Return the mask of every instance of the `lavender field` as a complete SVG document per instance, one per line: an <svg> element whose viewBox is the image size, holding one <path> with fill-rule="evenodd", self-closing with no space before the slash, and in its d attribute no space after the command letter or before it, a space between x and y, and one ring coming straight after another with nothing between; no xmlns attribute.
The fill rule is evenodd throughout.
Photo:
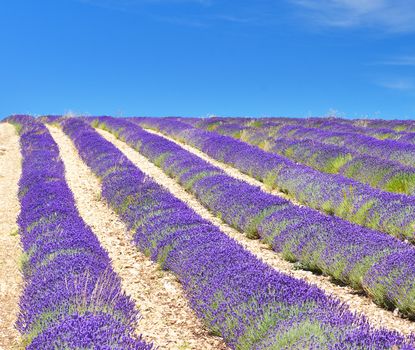
<svg viewBox="0 0 415 350"><path fill-rule="evenodd" d="M241 349L334 349L415 349L415 121L324 118L160 118L138 117L133 118L12 115L0 123L0 192L2 196L0 256L0 349Z"/></svg>

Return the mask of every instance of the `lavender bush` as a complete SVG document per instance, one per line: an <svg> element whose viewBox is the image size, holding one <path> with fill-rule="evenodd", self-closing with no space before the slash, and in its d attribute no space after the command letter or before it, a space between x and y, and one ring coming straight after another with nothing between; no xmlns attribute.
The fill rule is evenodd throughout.
<svg viewBox="0 0 415 350"><path fill-rule="evenodd" d="M149 350L153 347L134 335L138 317L134 304L121 290L119 278L111 268L110 259L91 230L83 221L77 212L73 196L65 181L63 164L60 159L58 147L43 124L28 116L12 116L7 121L16 125L20 131L20 142L23 159L22 174L19 184L19 195L21 206L21 212L18 219L19 231L24 252L20 262L24 278L24 289L19 303L20 311L16 326L22 334L24 346L28 349L133 349Z"/></svg>
<svg viewBox="0 0 415 350"><path fill-rule="evenodd" d="M347 120L338 118L321 122L322 118L315 118L306 123L306 127L325 129L330 131L355 133L373 137L380 140L389 139L397 141L400 143L408 143L415 144L415 122L408 120L404 121L394 120ZM304 125L297 120L296 124Z"/></svg>
<svg viewBox="0 0 415 350"><path fill-rule="evenodd" d="M410 195L415 194L415 168L404 166L399 163L358 153L344 146L338 146L319 142L319 138L307 139L293 139L288 135L279 135L277 131L281 128L282 124L264 127L262 123L260 127L244 126L248 122L226 121L221 120L219 124L215 123L215 132L236 138L248 143L259 147L268 152L276 153L299 163L304 164L322 172L340 175L381 190Z"/></svg>
<svg viewBox="0 0 415 350"><path fill-rule="evenodd" d="M396 131L385 126L376 128L368 127L372 120L358 120L352 121L336 118L269 118L261 119L239 118L211 118L199 120L190 120L182 117L181 121L204 129L230 131L230 129L240 127L244 128L251 127L257 131L266 133L267 137L272 136L283 138L308 139L315 140L328 144L346 147L355 152L361 154L374 156L387 161L397 162L410 167L415 166L415 159L413 155L415 134L413 130L415 124L411 121L399 121L398 126L403 122L411 132ZM381 121L385 123L394 121ZM231 136L239 136L235 134Z"/></svg>
<svg viewBox="0 0 415 350"><path fill-rule="evenodd" d="M327 130L323 130L294 125L288 125L279 129L278 134L283 135L289 134L291 138L301 139L318 138L320 142L342 146L344 146L361 154L366 154L390 161L398 162L404 165L414 167L415 165L415 157L414 153L415 149L415 145L400 142L393 140L379 140L373 137L361 134L346 132L340 132Z"/></svg>
<svg viewBox="0 0 415 350"><path fill-rule="evenodd" d="M265 183L271 188L276 188L308 206L345 219L354 223L384 232L414 242L415 206L415 198L408 196L380 191L339 175L325 174L303 165L295 163L287 158L267 152L238 140L212 132L195 128L176 120L168 119L147 118L145 119L137 119L137 123L166 133L170 136L183 141L199 149L216 160L229 164L243 172Z"/></svg>
<svg viewBox="0 0 415 350"><path fill-rule="evenodd" d="M401 164L397 161L389 160L387 152L383 152L386 156L382 158L374 157L370 153L359 153L359 149L353 149L353 141L356 137L361 139L358 134L369 136L382 140L387 139L398 141L395 145L402 143L415 143L415 132L399 132L386 128L371 128L353 124L366 123L371 121L353 121L336 118L272 118L260 119L238 118L213 118L198 120L185 118L181 121L239 139L258 146L268 151L274 152L324 172L340 174L379 189L387 191L412 195L415 190L415 167ZM306 127L309 132L308 138L292 139L296 136L295 132L298 127ZM343 146L336 146L337 138L332 139L333 131L337 137L341 134L348 139ZM319 141L329 139L327 144ZM317 134L312 137L313 131ZM375 141L372 137L368 140ZM351 148L345 147L351 144Z"/></svg>
<svg viewBox="0 0 415 350"><path fill-rule="evenodd" d="M370 230L334 217L327 216L308 208L298 207L283 199L263 192L258 188L226 175L222 170L211 165L177 145L161 137L149 133L137 126L125 120L104 117L91 122L112 132L141 153L175 179L191 192L209 209L227 223L252 238L259 237L288 260L300 262L302 267L328 275L359 290L363 290L379 304L388 308L398 308L411 317L415 317L414 288L411 275L415 278L415 248L383 233ZM383 262L393 257L401 260L401 269L396 269ZM395 278L391 279L392 270Z"/></svg>
<svg viewBox="0 0 415 350"><path fill-rule="evenodd" d="M62 121L64 131L70 136L83 159L102 180L102 195L122 218L133 232L137 246L166 269L172 270L181 282L195 311L215 334L221 335L233 349L291 349L303 347L309 349L387 349L394 346L398 349L412 349L414 345L408 343L395 332L371 329L365 320L350 313L345 306L327 296L319 289L304 282L277 272L261 262L214 226L200 217L183 203L142 173L120 151L80 120L69 119Z"/></svg>
<svg viewBox="0 0 415 350"><path fill-rule="evenodd" d="M414 123L410 121L402 121L403 124L398 121L389 121L383 120L382 123L376 123L376 121L370 120L351 120L336 118L309 118L305 120L298 118L292 121L292 124L304 126L311 128L315 128L338 132L344 132L360 134L373 137L380 140L387 139L395 140L401 142L405 142L408 140L412 140L414 134L411 130L413 131ZM274 121L279 122L279 120L273 118Z"/></svg>

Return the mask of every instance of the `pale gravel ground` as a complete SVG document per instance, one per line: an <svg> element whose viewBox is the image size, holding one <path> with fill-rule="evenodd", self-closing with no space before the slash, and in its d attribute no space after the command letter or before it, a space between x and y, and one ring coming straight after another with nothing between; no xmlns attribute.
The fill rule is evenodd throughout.
<svg viewBox="0 0 415 350"><path fill-rule="evenodd" d="M246 174L245 174L231 166L216 160L207 155L196 148L188 145L184 143L176 141L176 140L164 134L151 129L144 128L144 130L148 132L162 137L168 140L173 142L188 151L198 156L209 163L213 165L222 169L225 173L234 178L241 180L250 184L254 186L260 187L263 191L271 194L285 199L297 206L303 207L304 205L297 201L292 197L282 192L277 189L270 190L266 187L264 183Z"/></svg>
<svg viewBox="0 0 415 350"><path fill-rule="evenodd" d="M20 338L19 333L14 327L15 322L19 311L18 303L23 285L22 275L18 268L19 264L19 259L22 252L19 236L17 232L18 227L16 221L20 208L18 197L18 184L21 174L21 156L19 142L19 138L13 125L6 123L0 123L0 195L1 199L0 212L0 349L13 349L17 347Z"/></svg>
<svg viewBox="0 0 415 350"><path fill-rule="evenodd" d="M227 349L222 339L209 334L207 329L197 317L189 306L182 287L173 274L159 269L157 265L144 255L140 253L131 241L131 235L127 232L127 228L112 209L100 198L101 188L100 181L83 162L70 139L59 128L47 126L60 150L61 157L65 165L67 182L74 195L78 209L83 219L92 229L99 239L102 246L107 250L112 261L112 266L121 278L123 288L132 298L143 317L139 322L137 333L142 334L146 340L152 341L162 349L192 349L196 350Z"/></svg>
<svg viewBox="0 0 415 350"><path fill-rule="evenodd" d="M123 142L117 139L111 134L105 131L97 129L100 134L115 145L132 161L144 172L150 176L157 182L165 187L175 196L185 202L196 212L204 218L208 220L218 227L229 236L233 238L248 250L254 254L260 259L277 270L294 277L302 279L321 288L327 294L337 298L348 304L351 310L359 314L363 314L374 327L379 328L385 328L398 331L406 335L411 333L415 333L415 322L397 316L393 313L382 308L373 303L370 298L357 294L354 290L349 287L343 287L331 283L329 277L316 275L308 271L300 270L296 270L293 263L286 261L277 253L269 249L270 248L259 240L251 240L210 213L193 195L186 191L173 179L168 176L160 169L143 156ZM198 150L194 148L177 142L159 133L152 132L176 143L185 149L202 158L212 164L222 169L230 176L241 179L251 184L259 186L259 182L231 167L215 161Z"/></svg>

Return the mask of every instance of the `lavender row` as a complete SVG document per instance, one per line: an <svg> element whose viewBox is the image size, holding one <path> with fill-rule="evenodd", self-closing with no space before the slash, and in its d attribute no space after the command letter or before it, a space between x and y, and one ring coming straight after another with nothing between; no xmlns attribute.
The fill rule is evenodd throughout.
<svg viewBox="0 0 415 350"><path fill-rule="evenodd" d="M365 123L365 121L359 120L356 121L338 118L268 118L264 119L253 119L244 121L245 125L253 124L259 126L263 123L278 125L292 125L303 126L309 128L316 128L322 130L351 133L361 134L374 137L378 139L395 139L399 138L400 133L394 130L387 128L372 128Z"/></svg>
<svg viewBox="0 0 415 350"><path fill-rule="evenodd" d="M371 120L349 120L337 118L309 118L305 119L301 118L295 118L291 119L283 118L269 118L271 119L249 120L244 123L249 124L259 125L263 123L270 125L294 125L340 133L360 134L374 138L379 140L383 140L387 139L397 141L400 143L415 143L415 133L412 129L415 125L415 124L406 124L409 129L406 131L402 131L399 126L397 127L392 127L386 124L382 127L372 127Z"/></svg>
<svg viewBox="0 0 415 350"><path fill-rule="evenodd" d="M294 118L278 117L256 118L244 118L214 117L205 119L195 118L185 118L185 122L194 126L201 123L206 126L211 125L217 121L237 124L247 126L254 126L258 127L262 126L285 125L303 125L301 126L323 129L328 129L339 128L344 132L368 133L368 135L375 135L374 137L381 139L392 137L399 134L415 133L415 124L413 120L395 120L373 119L346 119L334 117L314 118ZM386 134L391 132L391 136Z"/></svg>
<svg viewBox="0 0 415 350"><path fill-rule="evenodd" d="M316 118L312 118L307 120L306 124L302 126L304 126L312 128L316 128L331 131L352 133L361 134L373 137L380 140L387 139L394 139L396 140L400 138L401 133L391 129L387 128L372 128L367 125L356 123L352 123L345 120L337 118L333 119ZM301 125L298 120L295 125Z"/></svg>
<svg viewBox="0 0 415 350"><path fill-rule="evenodd" d="M366 125L371 125L370 120L348 120L336 118L264 118L260 119L244 118L216 118L198 119L184 118L183 121L191 125L212 130L220 130L226 134L238 138L245 135L247 126L254 138L260 142L274 136L274 138L288 138L299 137L299 140L322 141L331 146L340 146L360 155L362 159L361 163L371 165L385 160L387 168L393 167L400 163L405 166L400 171L405 173L409 171L408 175L404 174L395 178L397 187L401 184L408 186L405 182L412 182L410 170L414 165L414 158L409 154L413 151L415 144L415 132L396 131L388 128L373 128ZM292 135L298 128L308 134L302 137L296 134ZM373 145L376 149L376 154L370 153ZM389 148L394 152L389 159ZM409 151L404 150L409 146ZM396 188L394 183L391 188ZM384 145L381 140L385 140Z"/></svg>
<svg viewBox="0 0 415 350"><path fill-rule="evenodd" d="M285 125L276 132L279 137L289 135L290 138L301 139L317 139L321 142L349 148L361 154L366 154L390 161L397 162L407 166L415 167L415 145L386 139L384 140L379 140L373 137L361 134L346 132L341 132L304 127L300 125Z"/></svg>
<svg viewBox="0 0 415 350"><path fill-rule="evenodd" d="M302 347L309 349L387 349L394 345L400 349L412 349L414 344L404 344L404 339L395 332L371 329L365 320L350 313L346 306L325 295L321 290L302 281L277 272L260 261L210 223L204 220L183 203L142 173L116 148L79 120L69 119L63 122L65 132L71 137L84 160L102 180L102 194L132 230L137 246L165 268L171 270L181 282L197 315L205 322L214 333L222 336L232 349L289 349Z"/></svg>
<svg viewBox="0 0 415 350"><path fill-rule="evenodd" d="M415 143L415 133L399 133L386 129L373 129L353 126L350 121L339 119L313 118L306 119L284 118L250 119L224 118L210 118L197 121L192 119L191 124L230 136L258 146L265 150L279 154L323 172L336 173L381 190L412 195L415 191L415 167L402 165L398 162L361 153L349 147L355 137L359 138L359 133L381 139L389 138L404 142ZM347 139L342 146L338 146L333 138L335 134ZM297 138L295 131L299 129L308 131L308 135L304 138ZM328 139L327 144L319 142ZM188 122L187 118L181 120Z"/></svg>
<svg viewBox="0 0 415 350"><path fill-rule="evenodd" d="M388 308L398 308L411 317L415 317L415 302L412 296L415 290L411 283L411 276L415 277L415 248L387 235L351 224L337 218L323 215L311 209L296 207L286 200L263 192L258 188L228 176L220 169L211 165L172 142L147 132L125 120L100 117L98 126L112 132L164 170L198 198L200 202L227 223L252 238L258 237L289 261L299 261L303 268L323 273L356 289L363 290L379 304ZM391 280L391 271L395 274Z"/></svg>
<svg viewBox="0 0 415 350"><path fill-rule="evenodd" d="M391 120L373 119L361 120L357 119L350 122L354 125L358 125L371 128L372 129L387 129L392 130L399 133L415 133L415 124L413 120Z"/></svg>
<svg viewBox="0 0 415 350"><path fill-rule="evenodd" d="M410 195L415 194L415 168L404 166L398 163L366 155L362 155L348 148L322 143L315 139L293 139L288 135L280 136L276 133L278 129L275 125L271 127L262 127L244 126L244 123L221 121L211 125L215 126L214 131L223 135L230 136L259 147L268 152L276 153L297 162L311 167L319 171L331 174L338 174L378 189L385 191Z"/></svg>
<svg viewBox="0 0 415 350"><path fill-rule="evenodd" d="M345 132L361 134L373 137L380 140L389 139L405 143L415 143L415 136L414 129L415 125L412 121L407 121L402 124L401 122L388 124L389 121L383 121L383 123L375 123L374 125L372 120L349 120L337 118L310 118L305 120L296 119L292 121L297 125L300 125L312 128L322 129L339 132ZM278 122L280 119L272 119Z"/></svg>
<svg viewBox="0 0 415 350"><path fill-rule="evenodd" d="M270 188L276 188L308 206L342 218L354 223L387 233L402 239L407 239L413 243L414 239L414 227L415 201L413 197L381 191L342 176L322 173L304 165L298 164L285 157L270 153L238 140L212 132L195 128L176 120L168 119L146 118L148 119L136 119L136 122L146 126L166 133L170 136L187 143L195 147L217 160L229 164L243 172L263 182Z"/></svg>
<svg viewBox="0 0 415 350"><path fill-rule="evenodd" d="M262 118L258 119L254 118L215 118L219 120L246 126L259 126L294 125L320 129L338 132L355 133L370 136L381 140L386 139L390 139L402 142L414 143L415 133L415 124L411 121L361 120L355 120L336 118ZM198 123L194 119L190 120L186 119L192 123ZM207 123L211 124L208 120Z"/></svg>
<svg viewBox="0 0 415 350"><path fill-rule="evenodd" d="M58 147L43 124L28 116L12 116L7 121L16 125L20 131L20 142L23 159L21 179L19 183L19 197L21 205L21 212L18 219L19 231L24 252L22 259L22 270L24 278L24 289L19 303L20 311L16 326L22 334L23 346L27 349L84 349L88 348L103 349L149 349L153 347L134 335L138 314L134 307L134 303L122 292L119 278L111 268L110 259L91 230L83 221L77 212L73 196L65 181L63 164L60 159Z"/></svg>
<svg viewBox="0 0 415 350"><path fill-rule="evenodd" d="M347 147L361 154L366 154L378 157L386 160L398 162L404 165L411 166L415 166L415 156L412 154L415 149L415 133L411 132L395 132L389 129L378 129L361 126L356 126L342 119L335 119L313 118L308 119L296 118L269 118L259 119L215 118L210 118L197 121L185 118L186 122L194 126L205 128L214 128L217 123L229 123L235 128L238 126L252 126L257 127L262 130L277 132L280 137L287 137L305 139L314 138L324 143ZM367 119L364 123L371 123Z"/></svg>

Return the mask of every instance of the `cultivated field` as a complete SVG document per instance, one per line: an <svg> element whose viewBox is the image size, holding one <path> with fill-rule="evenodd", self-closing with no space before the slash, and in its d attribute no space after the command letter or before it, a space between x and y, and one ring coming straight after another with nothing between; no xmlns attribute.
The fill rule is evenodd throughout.
<svg viewBox="0 0 415 350"><path fill-rule="evenodd" d="M415 349L415 121L275 118L131 118L46 116L37 118L17 114L0 123L0 193L2 199L0 229L0 349L259 349Z"/></svg>

